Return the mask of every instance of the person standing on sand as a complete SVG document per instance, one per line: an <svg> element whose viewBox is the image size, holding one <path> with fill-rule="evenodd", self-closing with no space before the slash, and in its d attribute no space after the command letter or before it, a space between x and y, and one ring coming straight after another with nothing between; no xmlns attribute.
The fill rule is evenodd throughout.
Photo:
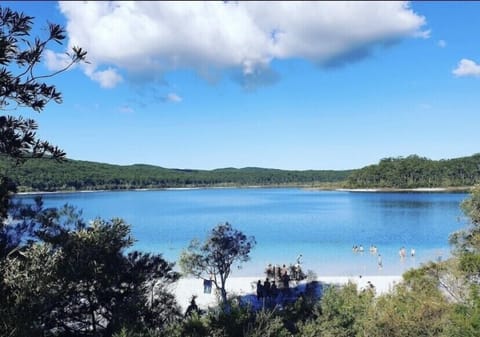
<svg viewBox="0 0 480 337"><path fill-rule="evenodd" d="M303 256L302 254L299 254L296 261L297 263L297 265L301 265L302 261L301 263L301 260Z"/></svg>
<svg viewBox="0 0 480 337"><path fill-rule="evenodd" d="M200 312L200 311L197 305L195 300L196 298L196 296L192 296L192 298L190 304L187 309L185 313L185 317L191 316L194 312L195 313L199 314Z"/></svg>
<svg viewBox="0 0 480 337"><path fill-rule="evenodd" d="M258 279L257 286L257 299L259 300L264 297L263 296L264 291L263 286L260 279L259 281Z"/></svg>
<svg viewBox="0 0 480 337"><path fill-rule="evenodd" d="M263 291L264 297L269 297L270 295L270 290L271 284L269 280L269 278L265 278L267 279L264 282L263 287Z"/></svg>
<svg viewBox="0 0 480 337"><path fill-rule="evenodd" d="M283 287L285 288L289 288L289 284L290 278L288 274L289 273L285 273L282 277Z"/></svg>

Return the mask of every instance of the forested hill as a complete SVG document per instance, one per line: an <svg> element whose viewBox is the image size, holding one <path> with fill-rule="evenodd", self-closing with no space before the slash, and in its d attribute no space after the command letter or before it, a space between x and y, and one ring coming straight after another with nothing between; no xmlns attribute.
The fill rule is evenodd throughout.
<svg viewBox="0 0 480 337"><path fill-rule="evenodd" d="M0 157L0 174L11 177L17 185L20 191L53 191L117 189L184 187L235 186L259 185L264 186L289 185L302 185L315 186L320 184L344 182L352 171L316 171L312 170L304 171L295 171L255 168L245 168L239 169L231 168L211 170L192 170L170 169L155 166L138 164L126 166L115 165L84 161L70 160L60 163L54 161L50 159L32 159L14 168L4 157Z"/></svg>
<svg viewBox="0 0 480 337"><path fill-rule="evenodd" d="M441 160L437 161L415 155L404 157L382 159L379 163L356 170L335 171L331 170L315 170L297 171L256 168L228 168L212 170L192 170L172 169L140 164L124 166L68 159L60 164L50 159L31 159L20 165L15 167L4 157L0 157L0 175L11 177L21 191L64 191L87 190L186 187L241 186L301 186L367 188L403 188L472 186L480 182L480 153L469 157Z"/></svg>
<svg viewBox="0 0 480 337"><path fill-rule="evenodd" d="M414 155L403 158L387 158L383 159L377 164L368 166L358 170L353 171L348 178L347 186L351 188L409 188L432 187L449 187L470 186L480 183L480 154L477 154L467 157L436 161Z"/></svg>

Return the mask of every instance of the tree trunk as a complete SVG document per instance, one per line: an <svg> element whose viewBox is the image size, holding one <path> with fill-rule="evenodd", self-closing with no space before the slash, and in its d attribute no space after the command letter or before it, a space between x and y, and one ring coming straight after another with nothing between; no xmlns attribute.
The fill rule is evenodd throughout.
<svg viewBox="0 0 480 337"><path fill-rule="evenodd" d="M225 305L227 302L227 293L223 284L221 288L221 293L222 303Z"/></svg>

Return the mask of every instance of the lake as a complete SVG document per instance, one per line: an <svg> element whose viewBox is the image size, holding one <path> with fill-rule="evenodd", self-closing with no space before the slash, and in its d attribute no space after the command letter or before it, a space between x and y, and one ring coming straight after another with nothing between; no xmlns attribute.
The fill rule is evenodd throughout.
<svg viewBox="0 0 480 337"><path fill-rule="evenodd" d="M418 266L425 261L446 258L450 250L448 238L451 233L466 226L467 221L460 208L460 202L468 196L464 193L399 193L328 191L307 190L295 188L216 188L212 189L180 189L145 191L116 191L81 193L57 193L44 195L45 207L61 206L67 203L83 210L84 219L121 217L131 224L133 235L137 241L134 248L139 250L160 253L169 261L176 261L181 251L194 238L204 239L209 230L219 223L228 222L246 234L255 236L257 244L251 255L253 259L232 272L234 276L260 276L267 264L293 264L301 253L304 270L312 269L319 275L353 276L358 275L399 275L411 267ZM368 252L371 245L375 245L383 258L383 269L379 270L376 256ZM364 245L364 254L351 252L354 245ZM407 257L401 261L398 253L401 246L407 249ZM415 248L417 254L413 258L409 256L410 248ZM34 198L25 194L22 199Z"/></svg>

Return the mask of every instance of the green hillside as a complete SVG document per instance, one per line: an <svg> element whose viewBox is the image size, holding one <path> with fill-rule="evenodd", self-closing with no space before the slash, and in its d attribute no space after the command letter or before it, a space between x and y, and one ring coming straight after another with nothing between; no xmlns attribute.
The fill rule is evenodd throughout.
<svg viewBox="0 0 480 337"><path fill-rule="evenodd" d="M4 174L10 177L17 183L20 191L92 190L183 187L228 186L242 186L259 185L263 186L296 185L316 186L320 184L343 182L352 171L293 171L257 168L244 168L240 169L230 168L211 170L192 170L170 169L149 165L138 164L126 166L115 165L85 161L69 160L59 163L49 159L32 159L17 167L13 167L5 158L0 158L0 168Z"/></svg>
<svg viewBox="0 0 480 337"><path fill-rule="evenodd" d="M471 156L437 161L415 155L404 157L382 159L379 163L355 170L308 170L302 171L256 168L227 168L211 170L177 169L170 169L157 166L138 164L125 166L69 159L61 163L46 158L27 160L24 164L14 167L5 157L0 157L0 173L12 178L19 187L19 191L61 191L121 189L187 187L240 186L301 186L324 187L373 188L395 188L448 187L460 187L471 186L480 183L480 153Z"/></svg>

